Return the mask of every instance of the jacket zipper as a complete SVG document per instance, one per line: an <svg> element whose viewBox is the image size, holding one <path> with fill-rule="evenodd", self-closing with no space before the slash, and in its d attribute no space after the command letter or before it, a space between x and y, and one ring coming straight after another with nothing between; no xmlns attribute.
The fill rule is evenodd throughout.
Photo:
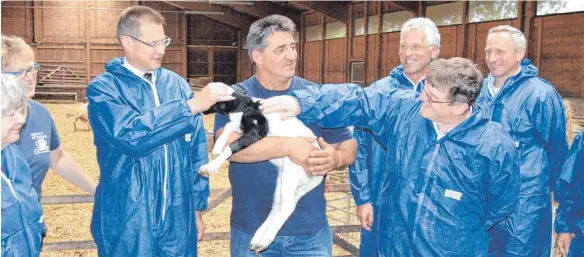
<svg viewBox="0 0 584 257"><path fill-rule="evenodd" d="M434 164L440 145L441 144L436 144L436 145L432 154L432 156L428 166L426 170L423 187L420 193L420 197L418 198L416 211L414 225L415 226L418 224L421 212L422 205L424 200L425 200L425 194L428 183L429 178L430 176L430 172ZM411 240L415 243L417 235L417 230L418 229L414 228L412 239L414 240Z"/></svg>
<svg viewBox="0 0 584 257"><path fill-rule="evenodd" d="M168 172L168 149L167 144L164 144L164 167L165 165L163 184L163 196L162 217L163 222L165 219L166 214L167 194ZM154 83L151 83L147 82L151 87L153 94L156 106L160 106L160 101L158 93Z"/></svg>

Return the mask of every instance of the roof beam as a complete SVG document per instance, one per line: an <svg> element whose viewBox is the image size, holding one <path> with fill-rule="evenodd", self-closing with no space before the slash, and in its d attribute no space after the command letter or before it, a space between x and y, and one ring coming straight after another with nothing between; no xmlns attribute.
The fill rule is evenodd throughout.
<svg viewBox="0 0 584 257"><path fill-rule="evenodd" d="M244 31L248 31L249 27L256 19L250 16L233 10L233 9L223 6L203 3L197 2L175 1L163 1L176 7L193 11L214 12L223 12L223 15L205 14L201 14L201 15Z"/></svg>
<svg viewBox="0 0 584 257"><path fill-rule="evenodd" d="M279 14L285 16L289 18L298 26L300 26L300 13L291 12L279 5L269 2L264 2L258 1L254 2L252 6L246 5L237 5L226 2L228 6L239 12L248 14L258 18L262 18L274 14Z"/></svg>
<svg viewBox="0 0 584 257"><path fill-rule="evenodd" d="M413 13L416 14L418 13L418 3L409 1L408 2L404 1L388 1L389 5L393 8L396 8L408 11Z"/></svg>
<svg viewBox="0 0 584 257"><path fill-rule="evenodd" d="M349 15L348 8L343 4L334 2L314 1L296 1L292 2L287 2L290 4L309 9L313 11L321 13L331 18L344 23L348 25Z"/></svg>

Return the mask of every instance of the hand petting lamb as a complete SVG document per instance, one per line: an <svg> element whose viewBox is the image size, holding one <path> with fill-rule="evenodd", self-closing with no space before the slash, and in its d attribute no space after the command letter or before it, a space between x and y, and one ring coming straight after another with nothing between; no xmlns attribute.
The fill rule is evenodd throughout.
<svg viewBox="0 0 584 257"><path fill-rule="evenodd" d="M234 87L235 100L227 102L220 102L211 107L205 114L218 113L230 116L230 122L225 126L222 134L216 141L212 152L214 159L200 168L199 173L206 174L216 173L222 164L232 155L246 148L266 136L289 137L310 137L315 139L314 146L320 149L320 147L316 142L316 137L310 129L303 124L299 119L293 118L281 120L282 113L272 113L265 115L259 109L259 99L253 99L237 91L238 87ZM315 176L309 177L304 168L292 162L288 157L270 160L279 170L272 208L268 217L255 233L250 244L250 248L258 253L268 248L285 222L293 212L300 198L315 188L322 182L323 176ZM226 147L227 139L232 132L241 133L241 137Z"/></svg>

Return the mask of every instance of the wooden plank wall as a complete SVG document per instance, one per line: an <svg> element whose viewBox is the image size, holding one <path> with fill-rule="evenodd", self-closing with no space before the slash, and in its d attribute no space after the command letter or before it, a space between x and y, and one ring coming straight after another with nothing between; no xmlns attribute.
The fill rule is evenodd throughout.
<svg viewBox="0 0 584 257"><path fill-rule="evenodd" d="M117 40L116 33L118 20L122 9L132 5L143 4L160 11L173 11L179 9L161 2L105 1L92 0L90 1L49 1L37 2L27 1L2 3L2 33L20 36L33 45L37 60L42 65L67 65L86 68L88 81L104 71L104 64L115 57L123 56L123 51ZM173 39L171 46L167 48L163 62L163 66L172 70L183 76L186 76L186 50L185 15L178 13L163 13L166 20L165 33ZM10 8L10 6L19 7L24 6L28 8ZM100 8L97 10L90 10L86 8Z"/></svg>
<svg viewBox="0 0 584 257"><path fill-rule="evenodd" d="M528 51L527 56L540 70L540 76L554 84L564 97L584 97L584 63L584 26L574 26L574 24L584 24L584 12L543 16L539 17L527 14L522 20L523 11L522 7L531 3L527 2L518 4L519 14L517 19L484 22L438 27L441 34L441 48L440 57L447 58L458 56L462 56L470 59L477 63L484 74L488 74L488 69L486 65L484 49L488 30L494 26L503 25L510 25L521 29L522 24L528 24L524 31L528 39ZM400 64L397 48L399 44L400 36L399 32L384 33L380 36L376 34L364 36L352 36L352 27L348 26L346 38L325 40L324 50L320 41L304 42L305 53L302 57L303 67L302 76L317 83L329 83L348 82L350 73L350 62L357 61L366 61L366 83L369 84L383 77L387 76L392 69ZM352 15L351 19L364 16L365 8L370 15L376 14L377 3L369 3L366 9L364 3L353 3L350 7ZM317 13L303 13L303 19L316 19L321 15ZM324 80L319 76L323 62L325 69ZM320 57L321 50L325 52L324 59ZM532 3L528 8L534 9L536 4ZM381 10L387 10L385 6Z"/></svg>

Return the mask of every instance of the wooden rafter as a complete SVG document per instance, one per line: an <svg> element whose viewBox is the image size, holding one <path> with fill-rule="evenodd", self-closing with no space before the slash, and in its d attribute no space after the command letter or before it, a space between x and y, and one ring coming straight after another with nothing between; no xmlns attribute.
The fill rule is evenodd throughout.
<svg viewBox="0 0 584 257"><path fill-rule="evenodd" d="M310 9L310 10L321 13L331 18L344 23L347 24L349 23L349 14L347 6L344 4L336 2L312 1L296 1L287 3L304 8Z"/></svg>
<svg viewBox="0 0 584 257"><path fill-rule="evenodd" d="M217 12L222 12L224 15L206 14L201 14L201 15L244 31L247 31L252 23L257 19L251 16L236 11L228 7L217 5L197 2L175 1L163 1L176 7L188 10L194 11Z"/></svg>
<svg viewBox="0 0 584 257"><path fill-rule="evenodd" d="M291 12L282 6L269 2L256 1L252 6L248 5L241 5L231 4L227 3L228 6L237 11L243 13L259 18L262 18L274 14L278 14L283 15L289 18L298 26L300 26L300 14L295 12Z"/></svg>

